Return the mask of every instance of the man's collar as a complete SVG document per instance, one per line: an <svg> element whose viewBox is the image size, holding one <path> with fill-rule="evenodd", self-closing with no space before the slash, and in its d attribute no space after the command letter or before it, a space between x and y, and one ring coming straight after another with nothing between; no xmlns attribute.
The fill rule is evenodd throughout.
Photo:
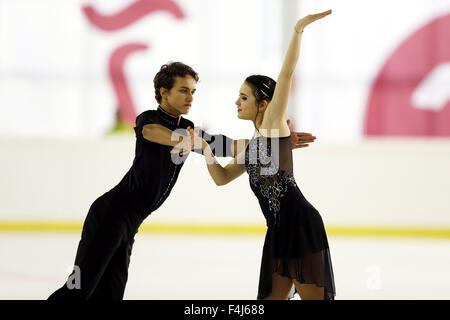
<svg viewBox="0 0 450 320"><path fill-rule="evenodd" d="M181 121L181 116L180 118L171 114L166 111L159 105L157 109L158 112L162 119L169 123L169 124L177 126L179 122L180 119Z"/></svg>

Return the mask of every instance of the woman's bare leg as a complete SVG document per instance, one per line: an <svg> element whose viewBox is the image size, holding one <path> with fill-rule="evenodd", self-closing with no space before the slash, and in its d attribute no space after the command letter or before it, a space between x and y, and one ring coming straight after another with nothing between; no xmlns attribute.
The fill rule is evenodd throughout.
<svg viewBox="0 0 450 320"><path fill-rule="evenodd" d="M283 277L276 273L272 273L272 291L269 296L268 296L263 300L285 300L287 299L293 284L292 279L285 277Z"/></svg>
<svg viewBox="0 0 450 320"><path fill-rule="evenodd" d="M294 284L298 293L300 294L301 300L324 300L324 287L318 287L317 285L313 284L304 284L300 283L296 280L293 280Z"/></svg>

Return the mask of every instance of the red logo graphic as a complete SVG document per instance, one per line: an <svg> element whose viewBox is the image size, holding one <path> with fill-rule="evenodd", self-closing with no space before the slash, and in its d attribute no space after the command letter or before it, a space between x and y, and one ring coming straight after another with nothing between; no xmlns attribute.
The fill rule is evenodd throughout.
<svg viewBox="0 0 450 320"><path fill-rule="evenodd" d="M166 11L174 15L175 19L180 19L184 18L184 15L180 8L172 0L138 0L119 12L109 16L103 15L97 12L96 9L91 6L86 6L82 8L85 14L91 23L103 31L115 31L125 27L151 13L158 11Z"/></svg>
<svg viewBox="0 0 450 320"><path fill-rule="evenodd" d="M125 59L132 53L139 50L147 50L147 45L136 43L134 44L130 44L124 45L115 50L111 56L109 62L109 73L111 81L113 84L117 99L118 99L119 115L120 120L133 124L137 116L132 98L129 90L124 72L123 73Z"/></svg>
<svg viewBox="0 0 450 320"><path fill-rule="evenodd" d="M450 136L450 14L434 20L415 32L398 47L382 68L373 84L368 102L364 130L365 135L404 136Z"/></svg>
<svg viewBox="0 0 450 320"><path fill-rule="evenodd" d="M184 15L182 11L174 1L170 0L137 0L122 10L110 16L99 14L96 9L91 6L86 6L82 8L86 16L91 23L98 28L107 32L116 31L126 27L149 14L159 11L166 11L170 13L177 19L183 19ZM148 45L140 43L129 43L121 46L114 51L110 57L109 62L109 73L115 92L118 102L119 109L118 116L119 120L133 125L137 116L127 83L124 71L124 66L126 58L132 53L139 50L147 50Z"/></svg>

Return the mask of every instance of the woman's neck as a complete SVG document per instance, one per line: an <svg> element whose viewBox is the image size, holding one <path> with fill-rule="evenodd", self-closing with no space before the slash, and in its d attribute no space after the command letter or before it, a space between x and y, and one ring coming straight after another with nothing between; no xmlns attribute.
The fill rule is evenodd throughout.
<svg viewBox="0 0 450 320"><path fill-rule="evenodd" d="M255 127L255 128L260 129L262 125L264 117L264 113L259 113L256 119L251 121L253 122L253 123Z"/></svg>

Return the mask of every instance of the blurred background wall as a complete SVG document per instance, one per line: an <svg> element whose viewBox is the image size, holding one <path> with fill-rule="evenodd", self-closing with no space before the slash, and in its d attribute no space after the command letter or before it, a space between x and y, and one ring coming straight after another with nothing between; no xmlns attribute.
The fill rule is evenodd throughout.
<svg viewBox="0 0 450 320"><path fill-rule="evenodd" d="M97 197L115 186L130 167L134 156L134 118L140 112L158 107L154 98L153 78L161 65L169 61L181 61L194 67L200 77L193 107L187 118L212 133L222 133L234 138L249 138L254 130L251 122L238 120L234 103L243 79L250 74L266 74L276 79L295 21L304 15L332 9L334 14L307 27L304 34L289 107L289 116L297 131L312 132L318 139L310 147L294 151L295 177L306 198L320 211L328 228L348 226L438 228L446 230L445 237L450 237L450 53L450 0L379 1L259 0L177 0L55 1L0 0L0 224L5 231L13 223L24 223L59 222L82 223L90 205ZM225 187L217 188L209 177L202 157L192 154L169 198L146 223L265 225L258 204L249 187L246 174Z"/></svg>

